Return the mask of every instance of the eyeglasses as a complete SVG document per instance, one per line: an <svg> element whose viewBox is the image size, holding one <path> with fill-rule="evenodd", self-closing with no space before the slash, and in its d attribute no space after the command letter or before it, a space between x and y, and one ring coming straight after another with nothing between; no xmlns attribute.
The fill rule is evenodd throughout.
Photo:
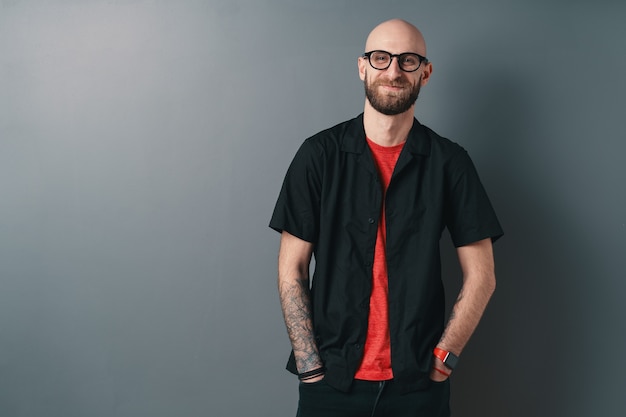
<svg viewBox="0 0 626 417"><path fill-rule="evenodd" d="M409 52L398 54L392 54L386 51L380 50L374 50L363 54L362 57L367 58L372 68L379 70L385 70L390 67L391 64L394 57L396 57L401 70L407 72L413 72L420 68L421 62L428 63L428 59L425 57L415 53L409 53Z"/></svg>

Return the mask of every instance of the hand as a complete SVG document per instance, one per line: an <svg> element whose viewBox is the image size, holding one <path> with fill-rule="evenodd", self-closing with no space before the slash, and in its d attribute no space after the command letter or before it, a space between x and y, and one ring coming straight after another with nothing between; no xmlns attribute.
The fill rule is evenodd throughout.
<svg viewBox="0 0 626 417"><path fill-rule="evenodd" d="M430 373L430 379L435 382L442 382L449 378L449 375L452 371L444 365L442 361L438 358L434 358L433 367ZM448 374L447 376L444 374Z"/></svg>

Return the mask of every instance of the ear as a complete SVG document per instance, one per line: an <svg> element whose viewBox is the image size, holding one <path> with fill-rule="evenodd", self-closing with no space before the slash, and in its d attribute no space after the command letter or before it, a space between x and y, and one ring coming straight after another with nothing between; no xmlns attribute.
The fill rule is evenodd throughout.
<svg viewBox="0 0 626 417"><path fill-rule="evenodd" d="M426 64L422 70L422 76L421 85L422 87L426 85L432 73L432 69L433 69L432 63L428 62L428 64Z"/></svg>
<svg viewBox="0 0 626 417"><path fill-rule="evenodd" d="M367 62L367 59L363 57L359 57L357 63L358 64L359 76L362 82L363 81L365 80L365 74Z"/></svg>

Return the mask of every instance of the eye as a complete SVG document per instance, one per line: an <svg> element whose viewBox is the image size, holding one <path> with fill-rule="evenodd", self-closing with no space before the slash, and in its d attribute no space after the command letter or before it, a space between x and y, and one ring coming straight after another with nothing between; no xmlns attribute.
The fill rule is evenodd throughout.
<svg viewBox="0 0 626 417"><path fill-rule="evenodd" d="M402 56L402 61L403 65L410 66L416 66L419 64L419 60L416 56L412 55L406 55Z"/></svg>
<svg viewBox="0 0 626 417"><path fill-rule="evenodd" d="M380 63L385 63L389 60L389 56L387 54L381 53L375 53L374 55L373 53L371 57L375 62Z"/></svg>

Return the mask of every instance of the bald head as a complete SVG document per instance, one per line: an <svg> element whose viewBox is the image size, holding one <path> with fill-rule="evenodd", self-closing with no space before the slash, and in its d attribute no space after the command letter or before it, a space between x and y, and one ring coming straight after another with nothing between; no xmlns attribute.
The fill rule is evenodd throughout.
<svg viewBox="0 0 626 417"><path fill-rule="evenodd" d="M384 22L375 27L370 33L367 39L364 51L383 50L396 54L406 52L413 52L427 57L426 50L426 45L422 34L415 26L401 19L392 19Z"/></svg>

